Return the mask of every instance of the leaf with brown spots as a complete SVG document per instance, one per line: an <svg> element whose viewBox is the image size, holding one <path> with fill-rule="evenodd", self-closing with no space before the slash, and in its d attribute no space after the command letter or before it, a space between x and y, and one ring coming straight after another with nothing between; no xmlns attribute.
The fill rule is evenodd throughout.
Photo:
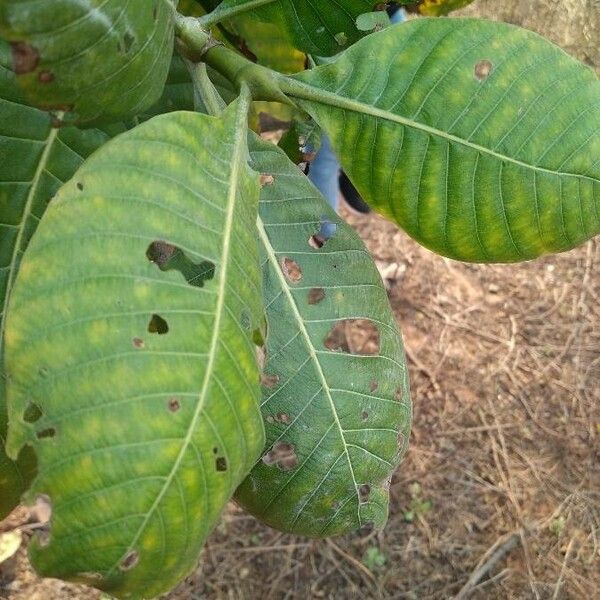
<svg viewBox="0 0 600 600"><path fill-rule="evenodd" d="M302 535L325 536L351 531L371 522L381 527L387 519L388 494L384 485L400 461L406 447L398 448L398 435L408 438L411 414L407 370L400 336L378 271L356 232L340 220L308 180L280 149L253 137L250 144L252 164L256 171L265 172L267 164L276 175L274 183L261 189L259 235L263 260L263 288L267 310L268 330L262 407L267 433L267 452L235 494L240 504L272 527ZM318 231L324 221L337 227L325 247L312 247L307 242L307 231ZM401 402L394 401L395 389L400 386L405 391ZM301 270L301 278L291 276L294 264ZM301 197L303 202L289 201Z"/></svg>
<svg viewBox="0 0 600 600"><path fill-rule="evenodd" d="M30 101L37 106L56 111L63 106L71 107L62 119L68 123L112 122L138 114L151 106L158 100L166 81L172 54L174 35L173 16L174 0L134 0L124 3L120 0L106 0L102 2L73 2L69 0L46 0L42 2L3 2L0 12L0 34L12 44L12 65L20 86Z"/></svg>
<svg viewBox="0 0 600 600"><path fill-rule="evenodd" d="M25 498L48 495L54 511L43 540L34 541L30 556L39 573L73 581L90 572L100 576L85 580L117 597L153 598L171 589L195 567L203 544L238 485L261 455L265 435L259 406L260 390L253 335L263 322L258 245L253 232L257 216L259 175L247 166L246 126L249 97L244 95L217 118L190 112L177 112L159 116L114 139L95 153L57 193L29 246L11 294L5 333L10 427L7 449L14 458L24 445L32 444L38 461L38 474Z"/></svg>

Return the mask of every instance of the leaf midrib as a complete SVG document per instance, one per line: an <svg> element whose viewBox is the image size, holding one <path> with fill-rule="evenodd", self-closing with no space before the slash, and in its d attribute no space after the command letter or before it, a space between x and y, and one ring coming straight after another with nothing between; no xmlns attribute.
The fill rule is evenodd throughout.
<svg viewBox="0 0 600 600"><path fill-rule="evenodd" d="M455 135L419 122L370 105L329 91L320 89L297 79L282 75L278 78L281 89L286 95L308 101L326 105L398 123L407 127L437 136L450 142L454 142L492 157L500 161L507 162L535 171L562 177L573 177L588 180L594 183L600 183L600 179L578 173L557 171L528 163L493 150L484 146L469 141Z"/></svg>
<svg viewBox="0 0 600 600"><path fill-rule="evenodd" d="M134 549L151 517L156 510L170 486L192 441L200 417L203 411L215 366L217 350L219 344L221 323L223 316L225 304L225 293L227 285L227 275L229 264L229 257L238 187L238 179L243 158L244 144L246 137L246 125L245 121L249 100L243 93L238 100L239 104L237 111L231 174L229 180L229 189L226 215L223 234L222 256L219 283L212 336L208 352L208 360L198 402L179 453L172 468L154 502L128 546L128 552ZM110 576L117 568L122 557L107 571L106 578Z"/></svg>
<svg viewBox="0 0 600 600"><path fill-rule="evenodd" d="M344 431L338 416L328 383L320 363L315 349L309 334L305 326L304 321L288 285L284 277L280 266L262 220L259 216L257 219L257 229L269 260L278 279L283 292L290 306L299 329L309 353L310 359L313 363L323 389L329 402L334 419L337 428L344 447L344 453L346 457L354 485L355 492L358 499L358 486L344 435ZM359 508L357 512L359 524L362 526Z"/></svg>

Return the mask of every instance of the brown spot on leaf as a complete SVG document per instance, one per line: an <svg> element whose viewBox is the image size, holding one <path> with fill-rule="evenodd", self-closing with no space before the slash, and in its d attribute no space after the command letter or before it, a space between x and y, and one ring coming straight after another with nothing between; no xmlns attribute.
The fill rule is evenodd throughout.
<svg viewBox="0 0 600 600"><path fill-rule="evenodd" d="M377 381L373 380L370 385L370 390L371 392L375 392L378 388L378 384L379 385Z"/></svg>
<svg viewBox="0 0 600 600"><path fill-rule="evenodd" d="M260 177L260 183L261 187L266 187L264 186L272 185L275 181L273 176L269 174L261 174Z"/></svg>
<svg viewBox="0 0 600 600"><path fill-rule="evenodd" d="M134 337L132 341L134 347L138 349L140 349L144 348L145 344L143 340L141 338L137 337Z"/></svg>
<svg viewBox="0 0 600 600"><path fill-rule="evenodd" d="M485 59L479 61L475 64L474 71L475 78L479 81L483 81L488 78L491 73L493 69L492 61Z"/></svg>
<svg viewBox="0 0 600 600"><path fill-rule="evenodd" d="M315 305L322 301L325 297L325 292L323 288L311 288L308 294L308 301L309 305Z"/></svg>
<svg viewBox="0 0 600 600"><path fill-rule="evenodd" d="M170 398L168 402L168 407L171 412L175 412L179 411L181 407L181 403L179 399L175 398Z"/></svg>
<svg viewBox="0 0 600 600"><path fill-rule="evenodd" d="M261 384L266 387L269 388L273 388L279 383L280 379L278 375L274 375L263 373L261 376Z"/></svg>
<svg viewBox="0 0 600 600"><path fill-rule="evenodd" d="M286 424L291 424L292 420L288 413L280 412L274 416L274 421L279 423Z"/></svg>
<svg viewBox="0 0 600 600"><path fill-rule="evenodd" d="M227 461L225 457L217 457L215 461L215 466L217 471L219 472L223 472L227 471Z"/></svg>
<svg viewBox="0 0 600 600"><path fill-rule="evenodd" d="M265 465L275 465L283 471L289 471L294 469L298 464L298 459L293 445L285 442L276 442L272 447L270 451L265 454L262 459Z"/></svg>
<svg viewBox="0 0 600 600"><path fill-rule="evenodd" d="M403 391L401 387L398 387L395 392L395 400L399 402L403 400Z"/></svg>
<svg viewBox="0 0 600 600"><path fill-rule="evenodd" d="M126 571L130 570L138 564L139 560L139 553L136 551L129 551L121 561L120 566L119 564L121 570Z"/></svg>
<svg viewBox="0 0 600 600"><path fill-rule="evenodd" d="M38 80L42 83L51 83L55 78L55 74L50 71L45 70L40 72L38 76Z"/></svg>
<svg viewBox="0 0 600 600"><path fill-rule="evenodd" d="M26 42L11 42L12 59L13 71L18 75L29 73L35 70L39 63L40 59L39 51L33 46Z"/></svg>
<svg viewBox="0 0 600 600"><path fill-rule="evenodd" d="M290 258L285 257L281 263L282 270L287 280L293 283L297 283L301 281L302 277L302 272L300 267L297 262Z"/></svg>
<svg viewBox="0 0 600 600"><path fill-rule="evenodd" d="M368 419L369 415L370 414L366 411L363 411L361 414L361 418L364 422L365 421Z"/></svg>
<svg viewBox="0 0 600 600"><path fill-rule="evenodd" d="M359 488L359 498L361 503L364 503L368 502L370 495L371 490L370 485L366 484L362 484Z"/></svg>

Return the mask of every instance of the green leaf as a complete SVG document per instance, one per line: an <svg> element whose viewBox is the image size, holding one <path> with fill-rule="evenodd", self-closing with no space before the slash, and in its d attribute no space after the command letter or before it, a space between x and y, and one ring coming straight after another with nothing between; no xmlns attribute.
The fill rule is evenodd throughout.
<svg viewBox="0 0 600 600"><path fill-rule="evenodd" d="M336 54L346 46L352 44L365 34L356 27L356 18L363 13L370 12L373 8L373 0L334 0L330 2L316 2L312 0L235 0L224 0L209 19L214 20L245 10L252 11L250 18L254 15L262 19L288 29L297 48L302 51L319 55L328 56Z"/></svg>
<svg viewBox="0 0 600 600"><path fill-rule="evenodd" d="M427 247L446 256L467 261L504 262L523 260L575 247L600 232L600 83L593 72L535 34L506 24L465 19L420 19L386 29L358 43L330 64L282 80L282 88L326 130L346 172L368 202ZM379 67L374 70L372 57L376 55Z"/></svg>
<svg viewBox="0 0 600 600"><path fill-rule="evenodd" d="M274 178L262 191L258 226L263 264L263 287L267 309L268 333L263 377L263 416L266 422L267 442L265 453L235 495L240 503L266 523L280 530L313 536L329 536L372 524L381 528L387 519L389 481L407 446L410 424L410 406L408 376L401 339L381 279L371 258L357 234L337 216L304 175L277 147L254 138L251 147L252 167ZM354 335L368 333L379 340L368 339L369 347L359 347L354 339L343 337L343 328L355 328ZM336 232L329 240L317 237L325 222ZM352 321L363 320L362 326Z"/></svg>
<svg viewBox="0 0 600 600"><path fill-rule="evenodd" d="M10 427L8 449L13 456L23 444L32 444L38 460L38 474L27 497L32 502L39 494L49 497L53 510L47 546L40 537L32 546L33 565L44 575L86 582L117 597L150 598L170 589L194 568L202 545L231 495L258 457L264 442L253 331L262 323L262 302L255 226L259 177L247 167L246 125L247 99L232 104L221 119L181 111L157 117L111 141L89 159L58 193L25 254L10 302L5 339ZM38 406L42 416L33 424L23 418L32 405Z"/></svg>
<svg viewBox="0 0 600 600"><path fill-rule="evenodd" d="M124 4L121 0L107 0L103 2L73 2L69 0L47 0L33 3L29 0L0 0L0 33L11 42L14 68L19 84L33 103L44 110L65 112L61 118L67 123L111 122L140 113L153 104L160 96L168 73L174 40L173 26L174 0L130 0Z"/></svg>
<svg viewBox="0 0 600 600"><path fill-rule="evenodd" d="M14 75L8 67L10 60L10 48L0 39L0 155L4 158L0 163L0 518L7 514L18 502L34 473L35 461L30 451L26 450L15 464L4 454L4 441L6 433L6 407L4 389L4 376L2 371L4 318L10 294L22 255L42 216L48 203L63 182L74 173L86 157L108 139L108 134L98 130L80 131L72 127L54 129L49 115L27 105L16 85Z"/></svg>

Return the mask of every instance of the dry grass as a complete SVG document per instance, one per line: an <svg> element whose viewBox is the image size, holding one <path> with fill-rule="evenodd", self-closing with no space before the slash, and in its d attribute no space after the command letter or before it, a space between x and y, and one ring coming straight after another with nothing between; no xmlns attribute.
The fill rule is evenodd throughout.
<svg viewBox="0 0 600 600"><path fill-rule="evenodd" d="M265 527L232 505L207 545L200 568L167 599L230 599L442 599L446 598L567 600L597 598L600 585L600 241L594 241L570 253L516 266L473 266L442 259L417 246L395 227L375 216L351 220L379 262L400 264L399 277L390 290L391 301L404 333L411 369L415 419L411 448L392 485L392 514L384 532L360 533L321 542L281 534ZM533 1L529 2L482 0L467 12L499 17L542 32L590 63L600 66L598 0ZM20 556L19 577L4 592L13 600L57 600L97 597L92 591L36 579ZM386 561L384 566L367 568L362 559L370 548Z"/></svg>

